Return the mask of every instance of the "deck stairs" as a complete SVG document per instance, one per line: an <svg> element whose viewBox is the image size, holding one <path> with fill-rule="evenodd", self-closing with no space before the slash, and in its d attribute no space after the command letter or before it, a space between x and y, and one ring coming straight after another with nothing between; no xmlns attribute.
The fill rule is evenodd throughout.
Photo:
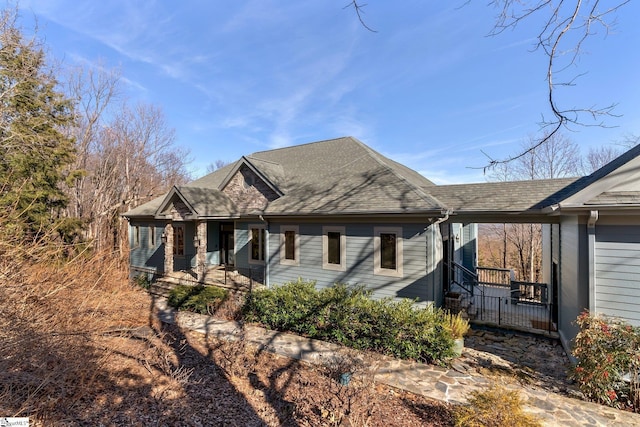
<svg viewBox="0 0 640 427"><path fill-rule="evenodd" d="M445 302L444 306L453 313L460 313L463 318L474 319L478 313L478 309L474 303L474 296L483 292L478 286L478 275L460 264L452 261L450 273L451 280L449 290L445 295Z"/></svg>

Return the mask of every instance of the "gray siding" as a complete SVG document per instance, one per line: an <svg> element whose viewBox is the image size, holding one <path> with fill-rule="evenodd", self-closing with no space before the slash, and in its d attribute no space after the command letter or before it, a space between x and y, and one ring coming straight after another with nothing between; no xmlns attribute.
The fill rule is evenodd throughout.
<svg viewBox="0 0 640 427"><path fill-rule="evenodd" d="M559 231L560 237L560 266L559 319L559 331L565 347L571 346L569 342L577 335L578 329L574 322L578 315L589 307L589 286L588 282L589 266L587 257L588 247L586 224L580 224L576 217L562 218Z"/></svg>
<svg viewBox="0 0 640 427"><path fill-rule="evenodd" d="M462 229L462 264L465 268L475 272L477 264L477 224L472 223L468 224L465 224Z"/></svg>
<svg viewBox="0 0 640 427"><path fill-rule="evenodd" d="M442 283L443 279L442 275L443 267L443 249L442 238L439 225L431 225L426 232L427 253L426 264L426 275L427 293L431 292L433 296L428 300L434 301L436 306L443 306L443 288Z"/></svg>
<svg viewBox="0 0 640 427"><path fill-rule="evenodd" d="M162 243L161 237L164 230L164 223L151 221L143 222L132 220L129 227L130 257L130 264L133 268L132 275L136 275L136 272L140 272L145 271L151 273L162 273L164 264L164 246ZM133 232L137 225L140 231L140 241L138 245L134 246ZM151 226L155 226L155 246L150 245L150 238Z"/></svg>
<svg viewBox="0 0 640 427"><path fill-rule="evenodd" d="M640 326L640 313L638 309L640 305L640 226L596 225L596 229L595 308L597 313L613 316L620 317L634 325Z"/></svg>
<svg viewBox="0 0 640 427"><path fill-rule="evenodd" d="M423 224L384 224L385 227L402 227L403 247L403 278L374 275L374 228L379 224L343 224L339 223L311 224L288 222L281 225L295 225L299 226L300 261L298 266L284 265L280 264L280 223L270 224L269 260L270 284L282 284L299 278L316 281L318 287L325 287L336 283L361 284L372 290L375 297L385 297L418 298L422 301L432 301L438 297L437 290L442 285L437 273L427 276L427 233ZM344 226L346 237L346 272L322 269L322 226ZM435 249L431 255L440 257L434 264L439 268L441 259L441 249Z"/></svg>

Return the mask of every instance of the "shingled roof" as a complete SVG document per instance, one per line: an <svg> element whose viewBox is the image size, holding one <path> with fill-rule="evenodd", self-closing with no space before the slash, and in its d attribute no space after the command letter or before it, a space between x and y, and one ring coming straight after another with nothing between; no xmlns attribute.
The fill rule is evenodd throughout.
<svg viewBox="0 0 640 427"><path fill-rule="evenodd" d="M459 213L500 212L508 213L523 212L529 212L534 213L558 203L565 197L567 189L580 178L565 178L563 179L552 179L500 182L436 186L430 189L430 193L452 210Z"/></svg>
<svg viewBox="0 0 640 427"><path fill-rule="evenodd" d="M176 187L169 193L126 213L126 217L159 217L159 210L170 202L167 198L177 194L194 210L193 214L200 218L237 217L260 214L269 216L302 215L385 214L415 213L441 217L446 211L461 215L488 214L511 214L538 215L548 213L586 188L590 187L640 155L639 145L588 176L577 178L551 179L438 186L415 171L384 156L352 137L334 139L254 153L184 186ZM262 211L250 210L244 211L235 204L233 198L224 193L225 186L242 168L252 170L276 194ZM606 204L639 204L640 192L632 191L622 192L611 189L583 203L587 205Z"/></svg>
<svg viewBox="0 0 640 427"><path fill-rule="evenodd" d="M254 169L274 188L283 195L269 204L261 214L268 215L361 214L392 213L427 213L438 214L445 208L440 202L425 191L435 185L415 171L389 159L352 137L335 139L254 153L184 186L178 188L180 194L187 198L199 217L208 217L256 214L256 212L233 212L234 204L220 193L226 183L243 163ZM127 217L155 216L166 195L125 213Z"/></svg>

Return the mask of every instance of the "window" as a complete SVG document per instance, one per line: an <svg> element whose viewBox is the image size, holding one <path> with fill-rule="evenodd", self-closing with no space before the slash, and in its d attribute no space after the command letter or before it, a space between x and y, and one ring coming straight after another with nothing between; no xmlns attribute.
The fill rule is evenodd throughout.
<svg viewBox="0 0 640 427"><path fill-rule="evenodd" d="M396 277L403 277L403 259L402 236L402 227L374 227L374 274Z"/></svg>
<svg viewBox="0 0 640 427"><path fill-rule="evenodd" d="M132 235L133 241L133 247L136 248L140 246L140 228L137 224L136 226L134 226L132 231L133 237Z"/></svg>
<svg viewBox="0 0 640 427"><path fill-rule="evenodd" d="M173 252L174 256L184 256L185 241L184 236L184 225L174 225L173 230Z"/></svg>
<svg viewBox="0 0 640 427"><path fill-rule="evenodd" d="M149 230L149 246L152 248L156 246L156 233L155 226L151 225L148 230Z"/></svg>
<svg viewBox="0 0 640 427"><path fill-rule="evenodd" d="M280 229L281 234L280 245L280 264L287 265L299 265L299 230L298 226L281 226Z"/></svg>
<svg viewBox="0 0 640 427"><path fill-rule="evenodd" d="M346 271L346 240L345 227L325 226L323 229L323 268L333 270L342 271Z"/></svg>
<svg viewBox="0 0 640 427"><path fill-rule="evenodd" d="M264 225L249 225L249 242L250 246L249 257L249 263L259 264L263 264L265 260L266 231Z"/></svg>

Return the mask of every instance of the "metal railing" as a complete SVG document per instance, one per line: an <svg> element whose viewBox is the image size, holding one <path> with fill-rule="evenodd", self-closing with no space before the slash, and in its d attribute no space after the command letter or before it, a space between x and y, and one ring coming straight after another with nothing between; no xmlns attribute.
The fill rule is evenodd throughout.
<svg viewBox="0 0 640 427"><path fill-rule="evenodd" d="M477 312L468 313L472 321L497 326L506 326L527 331L545 331L549 333L557 330L552 320L552 306L550 303L526 304L521 304L515 303L511 297L480 295L474 297L474 306L478 308Z"/></svg>
<svg viewBox="0 0 640 427"><path fill-rule="evenodd" d="M511 281L511 298L513 303L545 304L549 302L548 286L544 283L527 282L519 281Z"/></svg>
<svg viewBox="0 0 640 427"><path fill-rule="evenodd" d="M508 287L515 278L515 274L513 270L509 269L500 268L480 267L476 268L479 284L484 284L500 286L501 285Z"/></svg>
<svg viewBox="0 0 640 427"><path fill-rule="evenodd" d="M477 287L478 283L478 278L477 274L460 264L456 262L452 261L450 265L451 268L450 273L450 279L451 283L456 285L466 292L471 296L473 296Z"/></svg>

